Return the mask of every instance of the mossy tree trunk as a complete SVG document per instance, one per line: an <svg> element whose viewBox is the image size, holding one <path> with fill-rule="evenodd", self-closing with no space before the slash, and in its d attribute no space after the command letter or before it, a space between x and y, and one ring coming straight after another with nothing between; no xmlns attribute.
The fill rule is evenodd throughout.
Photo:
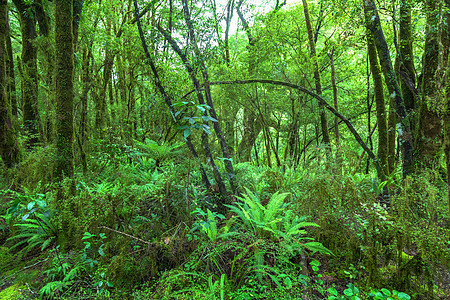
<svg viewBox="0 0 450 300"><path fill-rule="evenodd" d="M246 101L249 105L244 106L243 119L243 131L241 141L238 146L237 153L240 162L249 162L251 159L251 153L259 133L262 131L261 116L256 113L255 112L257 94ZM255 50L256 40L252 33L251 29L241 10L243 0L239 0L236 5L236 11L248 38L248 66L247 68L249 77L251 78L255 75L256 57ZM256 85L255 87L256 93L258 88Z"/></svg>
<svg viewBox="0 0 450 300"><path fill-rule="evenodd" d="M150 66L153 74L154 78L155 85L162 96L172 115L175 116L177 115L173 106L173 102L171 97L162 84L157 70L152 57L150 54L145 38L139 15L139 9L138 5L137 0L133 1L135 11L134 14L139 33L146 59L146 64ZM206 173L206 171L202 163L200 163L200 171L203 183L204 183L207 189L211 189L211 184ZM196 151L191 139L191 135L186 138L186 144L191 153L195 159L199 158L197 151ZM167 35L166 39L171 36L169 35L171 34L165 33ZM177 116L174 121L178 122ZM161 31L162 31L162 28L157 28Z"/></svg>
<svg viewBox="0 0 450 300"><path fill-rule="evenodd" d="M6 49L7 53L6 66L5 66L7 74L7 92L9 100L11 107L11 111L13 116L17 117L18 113L17 103L16 86L14 71L14 59L12 47L10 30L8 14L7 12L7 20L6 24L7 28L7 34L5 38L6 40Z"/></svg>
<svg viewBox="0 0 450 300"><path fill-rule="evenodd" d="M23 71L22 76L22 103L23 119L24 125L30 137L28 141L28 146L29 148L35 145L39 140L39 129L40 127L37 108L38 98L38 82L37 59L37 48L34 43L37 36L35 11L33 6L28 4L23 0L13 0L19 14L21 26L22 42L22 67Z"/></svg>
<svg viewBox="0 0 450 300"><path fill-rule="evenodd" d="M13 167L19 160L19 150L16 136L15 136L9 103L6 91L7 91L6 68L6 59L7 55L6 46L6 41L8 33L7 22L7 0L0 0L0 155L6 167Z"/></svg>
<svg viewBox="0 0 450 300"><path fill-rule="evenodd" d="M404 102L401 91L392 63L390 56L390 52L382 29L380 20L374 0L363 0L364 5L364 9L367 13L366 25L373 35L379 59L384 76L385 82L389 92L391 99L395 102L396 112L398 119L397 129L402 149L402 158L403 176L406 177L411 172L413 148L412 147L413 143L411 131L408 117L406 113Z"/></svg>
<svg viewBox="0 0 450 300"><path fill-rule="evenodd" d="M408 113L411 120L411 132L415 132L415 127L416 121L414 115L417 107L416 90L416 72L414 64L413 42L412 31L412 23L411 0L401 0L400 3L399 37L399 64L400 62L399 70L401 87L407 113Z"/></svg>
<svg viewBox="0 0 450 300"><path fill-rule="evenodd" d="M442 101L440 93L437 89L437 81L440 79L436 76L439 65L438 61L439 51L439 1L434 0L427 0L426 5L427 19L425 47L422 62L423 67L421 89L422 101L420 106L417 145L419 155L417 157L419 164L428 167L433 167L436 163L438 158L437 155L441 148L442 144L442 122L440 116L440 112L442 112Z"/></svg>
<svg viewBox="0 0 450 300"><path fill-rule="evenodd" d="M321 78L320 75L319 68L316 51L316 44L314 38L309 11L307 0L302 0L306 24L307 28L308 36L310 51L310 55L313 62L314 72L315 86L316 92L320 97L322 94ZM331 152L330 143L330 138L328 130L328 124L325 111L323 104L319 102L319 107L320 119L323 142L328 148Z"/></svg>
<svg viewBox="0 0 450 300"><path fill-rule="evenodd" d="M55 175L59 180L64 176L73 177L73 100L74 96L73 87L74 54L73 41L73 0L55 0L55 48L56 52L55 73L55 80L56 86L55 91L57 107L56 116L56 136L57 158L57 163Z"/></svg>
<svg viewBox="0 0 450 300"><path fill-rule="evenodd" d="M388 169L388 132L386 116L385 102L383 84L381 69L377 55L377 51L372 32L367 28L367 37L368 53L374 86L374 93L376 105L376 110L378 133L378 150L377 157L383 169L385 174L389 174ZM365 6L365 14L366 22L369 22L370 14Z"/></svg>

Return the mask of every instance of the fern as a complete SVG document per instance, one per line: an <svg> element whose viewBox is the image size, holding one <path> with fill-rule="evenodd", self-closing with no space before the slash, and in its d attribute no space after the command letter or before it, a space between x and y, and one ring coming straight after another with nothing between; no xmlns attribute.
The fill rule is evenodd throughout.
<svg viewBox="0 0 450 300"><path fill-rule="evenodd" d="M41 252L51 244L51 243L56 237L56 231L54 227L51 223L50 219L42 214L34 214L36 219L28 218L23 221L23 223L13 225L20 228L20 233L9 238L8 241L14 241L19 240L9 249L11 250L19 247L23 245L27 245L19 251L20 256L24 256L32 250L38 247L40 247Z"/></svg>
<svg viewBox="0 0 450 300"><path fill-rule="evenodd" d="M280 223L282 220L281 214L287 206L283 204L288 194L286 193L280 194L276 193L272 196L266 208L263 206L257 196L247 189L247 195L237 198L243 202L241 203L237 203L236 206L230 205L225 205L230 208L230 210L238 215L246 226L252 229L255 234L262 238L269 236L273 236Z"/></svg>

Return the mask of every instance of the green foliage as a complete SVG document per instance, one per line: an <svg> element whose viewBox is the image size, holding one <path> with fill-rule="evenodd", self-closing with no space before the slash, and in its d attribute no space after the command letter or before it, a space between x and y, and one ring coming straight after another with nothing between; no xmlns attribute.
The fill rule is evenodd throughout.
<svg viewBox="0 0 450 300"><path fill-rule="evenodd" d="M57 229L52 222L52 211L48 207L43 194L31 195L23 195L13 192L8 192L16 197L11 202L11 206L7 211L4 217L7 222L15 227L20 228L7 240L15 243L10 248L10 250L19 248L18 254L23 257L36 248L40 248L41 251L50 246L52 242L54 242L58 233ZM23 202L31 200L32 201L26 204ZM15 223L20 219L19 223Z"/></svg>
<svg viewBox="0 0 450 300"><path fill-rule="evenodd" d="M373 289L368 294L366 299L373 300L389 299L390 300L409 300L412 298L408 294L394 290L391 291L387 289L383 288L379 290ZM359 289L350 282L347 286L348 288L343 291L343 295L339 295L335 288L330 288L326 290L330 294L327 299L330 300L358 300L363 299Z"/></svg>

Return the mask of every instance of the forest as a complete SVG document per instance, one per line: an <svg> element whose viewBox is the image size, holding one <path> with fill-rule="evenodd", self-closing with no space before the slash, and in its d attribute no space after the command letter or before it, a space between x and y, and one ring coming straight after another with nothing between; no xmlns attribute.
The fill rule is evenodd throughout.
<svg viewBox="0 0 450 300"><path fill-rule="evenodd" d="M300 299L309 300L450 299L450 0L0 0L0 299Z"/></svg>

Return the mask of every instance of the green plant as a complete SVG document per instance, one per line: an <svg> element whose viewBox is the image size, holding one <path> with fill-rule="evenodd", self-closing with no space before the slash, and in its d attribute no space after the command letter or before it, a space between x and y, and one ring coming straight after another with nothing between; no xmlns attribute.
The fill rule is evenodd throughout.
<svg viewBox="0 0 450 300"><path fill-rule="evenodd" d="M207 212L205 212L199 208L197 208L190 214L197 214L198 220L194 223L192 228L190 232L192 233L198 230L208 237L211 242L215 243L219 239L226 238L238 234L235 232L229 232L229 226L224 226L219 231L217 219L222 220L226 218L221 214L212 211L207 208Z"/></svg>
<svg viewBox="0 0 450 300"><path fill-rule="evenodd" d="M303 248L307 248L314 252L318 251L321 253L331 254L331 252L318 242L300 242L300 240L312 240L312 238L304 236L307 234L305 227L319 227L318 223L306 222L306 217L293 216L292 211L288 208L290 203L284 203L288 193L274 193L266 206L262 205L258 197L247 189L247 195L237 198L243 202L232 205L225 205L242 220L244 225L254 233L257 237L262 238L283 239L291 241Z"/></svg>
<svg viewBox="0 0 450 300"><path fill-rule="evenodd" d="M99 263L96 258L97 254L102 257L106 256L103 250L104 245L103 241L106 237L104 233L98 234L99 242L89 242L85 240L97 238L96 236L85 231L83 238L85 246L81 253L75 257L65 256L61 254L58 245L52 252L54 255L49 268L44 272L47 276L47 282L40 290L40 300L44 297L48 297L52 298L56 296L56 292L65 294L69 293L70 290L76 283L79 290L83 290L83 286L79 282L83 282L86 289L95 291L96 295L103 295L107 297L111 294L108 289L114 285L105 278L105 272L98 268ZM89 275L90 280L80 280L89 272L94 272L96 276ZM100 245L94 248L93 243ZM85 283L88 283L87 288Z"/></svg>
<svg viewBox="0 0 450 300"><path fill-rule="evenodd" d="M384 299L393 300L409 300L412 298L408 294L394 290L392 292L387 289L383 288L379 290L377 289L372 289L370 293L366 296L368 300L380 300ZM339 295L337 291L334 287L326 290L330 295L328 296L328 300L360 300L361 293L359 289L350 282L347 286L348 288L343 291L343 295Z"/></svg>
<svg viewBox="0 0 450 300"><path fill-rule="evenodd" d="M29 203L22 210L20 203L14 204L7 214L8 215L7 219L11 219L13 215L17 214L20 212L25 213L21 218L19 223L13 225L19 228L19 232L8 239L8 241L17 241L10 249L20 248L22 245L26 245L19 252L20 256L24 256L32 250L40 246L41 251L42 251L51 244L52 241L56 239L57 234L57 230L51 221L51 212L48 208L46 202L42 199L43 195Z"/></svg>
<svg viewBox="0 0 450 300"><path fill-rule="evenodd" d="M255 235L261 238L274 237L278 228L278 226L282 220L281 214L282 214L287 206L284 201L288 195L287 193L280 194L276 193L271 197L266 207L261 204L260 200L257 196L247 189L247 194L237 199L243 202L232 205L225 205L239 217L247 228L253 231Z"/></svg>

